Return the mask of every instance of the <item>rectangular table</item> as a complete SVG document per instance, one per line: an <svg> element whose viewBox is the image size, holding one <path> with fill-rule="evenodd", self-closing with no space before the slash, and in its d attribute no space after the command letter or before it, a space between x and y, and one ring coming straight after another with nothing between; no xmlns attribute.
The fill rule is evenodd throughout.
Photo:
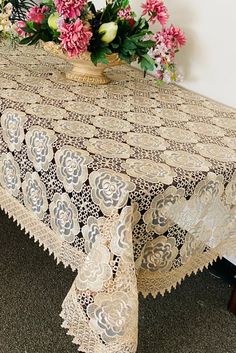
<svg viewBox="0 0 236 353"><path fill-rule="evenodd" d="M234 110L173 85L158 87L152 77L143 78L142 73L128 66L122 66L107 70L112 82L106 86L93 86L66 80L62 73L69 65L60 58L48 55L41 49L21 47L13 50L0 46L0 103L1 119L0 142L0 204L2 209L16 220L26 232L52 253L57 261L77 272L77 277L62 306L63 325L74 338L80 351L88 353L132 353L136 352L138 329L138 292L155 295L171 290L188 275L202 269L217 258L227 254L236 255L236 114Z"/></svg>

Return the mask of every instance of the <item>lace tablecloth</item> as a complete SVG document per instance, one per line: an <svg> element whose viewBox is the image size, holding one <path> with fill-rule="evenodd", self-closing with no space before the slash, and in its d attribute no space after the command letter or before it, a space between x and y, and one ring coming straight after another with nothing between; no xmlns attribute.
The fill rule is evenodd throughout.
<svg viewBox="0 0 236 353"><path fill-rule="evenodd" d="M62 313L63 325L74 338L81 351L88 353L132 353L136 351L138 328L138 292L155 295L171 290L187 275L202 269L219 256L236 254L236 111L175 86L157 87L152 77L143 78L142 73L130 67L123 66L110 70L108 74L113 80L108 86L89 86L66 80L60 72L69 65L60 58L50 56L40 49L22 47L14 51L0 46L0 95L1 119L0 142L0 202L2 209L15 219L19 224L60 262L76 271L78 276L64 301Z"/></svg>

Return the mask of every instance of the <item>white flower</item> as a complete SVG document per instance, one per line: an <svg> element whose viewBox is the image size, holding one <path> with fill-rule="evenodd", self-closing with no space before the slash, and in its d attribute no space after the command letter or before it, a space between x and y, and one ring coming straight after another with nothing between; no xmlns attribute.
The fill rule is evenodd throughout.
<svg viewBox="0 0 236 353"><path fill-rule="evenodd" d="M121 210L122 211L118 221L114 226L111 232L112 233L112 237L110 245L111 251L117 256L121 256L124 260L129 261L132 259L132 225L133 221L135 222L133 215L133 212L134 208L129 206L128 206Z"/></svg>
<svg viewBox="0 0 236 353"><path fill-rule="evenodd" d="M61 195L57 193L53 196L53 200L49 207L50 211L51 221L51 226L54 231L64 240L70 243L73 243L76 235L80 232L80 227L78 221L78 212L76 207L71 201L68 194L64 193Z"/></svg>
<svg viewBox="0 0 236 353"><path fill-rule="evenodd" d="M117 292L110 294L104 293L100 293L96 295L94 299L94 303L88 305L87 309L87 313L90 319L89 323L91 328L100 335L105 343L111 342L115 340L119 337L124 336L126 330L129 323L129 316L131 315L132 309L131 305L129 303L129 298L127 294L123 292Z"/></svg>
<svg viewBox="0 0 236 353"><path fill-rule="evenodd" d="M31 174L27 171L25 178L25 179L22 184L22 188L24 197L24 203L27 209L31 210L41 219L43 218L45 213L48 208L48 205L46 193L46 188L44 184L42 182L37 172L35 172Z"/></svg>
<svg viewBox="0 0 236 353"><path fill-rule="evenodd" d="M156 271L167 272L171 269L173 261L178 254L178 250L176 246L176 239L173 237L168 238L164 236L160 236L154 240L147 243L143 251L142 268L146 269L150 271Z"/></svg>
<svg viewBox="0 0 236 353"><path fill-rule="evenodd" d="M15 161L13 156L10 152L8 153L2 153L2 154L0 158L0 182L2 186L10 192L13 196L17 196L18 195L21 184L20 177L20 168L16 161Z"/></svg>
<svg viewBox="0 0 236 353"><path fill-rule="evenodd" d="M56 140L55 133L51 130L43 128L39 126L32 126L29 130L26 135L27 153L30 160L34 165L35 169L38 171L43 170L47 171L49 167L49 163L53 158L53 150L52 145Z"/></svg>
<svg viewBox="0 0 236 353"><path fill-rule="evenodd" d="M1 125L3 133L3 138L4 140L7 144L11 152L15 150L19 151L21 150L21 146L24 139L24 130L23 126L27 119L24 113L17 111L13 109L8 109L3 112L3 113L1 117Z"/></svg>
<svg viewBox="0 0 236 353"><path fill-rule="evenodd" d="M176 177L176 174L170 167L163 163L158 163L152 160L146 159L138 159L130 158L125 161L122 165L128 175L137 178L143 179L151 183L157 183L161 182L168 185L172 184L173 180L173 177Z"/></svg>
<svg viewBox="0 0 236 353"><path fill-rule="evenodd" d="M235 171L231 180L228 184L225 190L226 200L226 204L231 206L234 205L235 207L236 203L236 173Z"/></svg>
<svg viewBox="0 0 236 353"><path fill-rule="evenodd" d="M202 181L200 181L194 191L194 195L198 197L202 203L209 204L209 202L211 202L216 198L221 197L224 191L224 177L221 175L217 175L211 172L209 172L206 178Z"/></svg>
<svg viewBox="0 0 236 353"><path fill-rule="evenodd" d="M123 174L114 172L113 170L107 169L100 169L100 170L92 172L89 177L89 181L92 188L92 192L91 194L93 201L96 205L100 206L102 212L107 216L111 215L113 211L123 207L128 202L129 193L135 190L135 185L130 181L129 177Z"/></svg>
<svg viewBox="0 0 236 353"><path fill-rule="evenodd" d="M206 247L206 243L205 243L202 241L198 239L200 238L195 235L197 234L193 234L187 233L184 244L180 250L181 261L183 265L184 264L187 263L195 254L199 254L198 255L202 253Z"/></svg>
<svg viewBox="0 0 236 353"><path fill-rule="evenodd" d="M95 243L99 242L103 243L105 240L103 237L102 230L103 224L104 226L105 218L101 217L97 219L95 217L91 216L89 218L88 216L87 224L83 226L82 231L83 236L85 240L85 250L87 254L90 252L93 247Z"/></svg>
<svg viewBox="0 0 236 353"><path fill-rule="evenodd" d="M79 267L78 271L78 275L76 278L76 285L78 289L83 290L88 289L92 291L98 291L102 290L104 282L108 281L112 276L112 270L109 264L111 255L108 248L102 244L96 243L96 246L93 247L90 252L87 256L83 264Z"/></svg>
<svg viewBox="0 0 236 353"><path fill-rule="evenodd" d="M109 43L111 43L116 37L118 29L118 25L114 22L110 22L108 23L103 23L100 27L98 31L101 34L103 34L101 38L102 41L108 44Z"/></svg>
<svg viewBox="0 0 236 353"><path fill-rule="evenodd" d="M74 189L77 193L81 191L83 184L88 178L88 172L87 165L92 162L92 159L87 151L77 149L71 146L65 146L57 151L55 155L55 159L57 167L57 174L58 178L63 184L67 192L72 192Z"/></svg>
<svg viewBox="0 0 236 353"><path fill-rule="evenodd" d="M4 10L8 16L11 16L13 8L12 2L11 4L10 2L6 4L4 8Z"/></svg>
<svg viewBox="0 0 236 353"><path fill-rule="evenodd" d="M173 223L170 219L168 212L173 205L177 203L180 199L184 197L185 192L184 189L177 189L173 186L168 187L163 193L156 196L152 201L150 208L146 212L143 217L144 222L147 226L147 232L153 231L157 234L164 234Z"/></svg>
<svg viewBox="0 0 236 353"><path fill-rule="evenodd" d="M163 77L163 81L168 84L172 81L171 78L170 72L167 70L165 70L164 73Z"/></svg>

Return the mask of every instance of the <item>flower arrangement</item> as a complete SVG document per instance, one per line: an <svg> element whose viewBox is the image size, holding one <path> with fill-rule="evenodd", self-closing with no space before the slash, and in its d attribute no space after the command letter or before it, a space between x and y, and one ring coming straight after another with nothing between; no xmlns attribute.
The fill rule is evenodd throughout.
<svg viewBox="0 0 236 353"><path fill-rule="evenodd" d="M0 37L5 39L6 38L9 36L12 30L12 24L10 20L10 18L12 14L13 7L11 3L6 3L5 5L5 1L1 0L0 1Z"/></svg>
<svg viewBox="0 0 236 353"><path fill-rule="evenodd" d="M96 65L99 63L108 64L108 55L116 53L122 61L129 63L137 61L144 71L154 71L158 81L167 83L178 80L179 76L177 70L174 60L176 54L186 41L185 35L181 29L172 25L168 27L167 23L169 16L167 8L162 0L146 0L142 5L142 15L137 18L136 14L132 11L129 0L107 0L104 8L100 10L96 9L93 1L81 0L42 0L41 5L32 7L27 13L25 21L18 21L16 30L20 37L24 37L20 40L21 44L31 45L36 43L41 40L45 42L53 42L61 46L64 52L70 57L78 57L83 53L87 51L90 53L92 62ZM150 24L160 23L161 28L157 33L153 33L150 29Z"/></svg>
<svg viewBox="0 0 236 353"><path fill-rule="evenodd" d="M14 21L19 20L25 17L25 14L31 6L35 5L35 4L33 0L12 0L8 2L4 0L0 0L0 39L6 40L10 40L9 41L13 46L17 38L15 27Z"/></svg>

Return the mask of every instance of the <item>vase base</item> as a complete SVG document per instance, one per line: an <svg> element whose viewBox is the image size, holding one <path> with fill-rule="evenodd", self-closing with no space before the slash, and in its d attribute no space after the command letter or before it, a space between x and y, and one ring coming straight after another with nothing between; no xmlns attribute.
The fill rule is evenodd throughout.
<svg viewBox="0 0 236 353"><path fill-rule="evenodd" d="M110 83L111 81L105 74L97 76L95 75L93 75L79 74L72 71L67 71L69 72L65 72L64 75L66 79L81 83L85 83L97 85L104 85Z"/></svg>

